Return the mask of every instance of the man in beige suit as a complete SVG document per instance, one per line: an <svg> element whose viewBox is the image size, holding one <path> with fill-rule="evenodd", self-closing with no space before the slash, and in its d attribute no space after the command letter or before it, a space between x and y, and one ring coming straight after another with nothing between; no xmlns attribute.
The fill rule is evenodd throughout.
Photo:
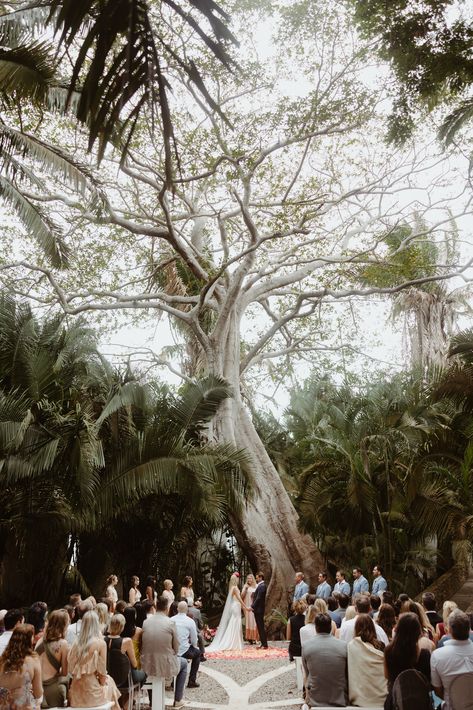
<svg viewBox="0 0 473 710"><path fill-rule="evenodd" d="M163 678L176 676L174 694L174 707L181 708L186 704L183 695L187 672L187 660L176 655L179 648L179 640L174 622L167 615L168 600L164 597L159 597L156 603L156 613L145 620L143 624L143 630L141 642L141 661L142 669L150 676Z"/></svg>

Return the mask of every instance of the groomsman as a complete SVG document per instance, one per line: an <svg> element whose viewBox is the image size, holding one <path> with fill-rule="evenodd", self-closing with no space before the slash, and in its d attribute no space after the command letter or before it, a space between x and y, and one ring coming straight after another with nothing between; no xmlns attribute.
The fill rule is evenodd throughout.
<svg viewBox="0 0 473 710"><path fill-rule="evenodd" d="M382 569L379 565L375 565L373 569L373 576L374 578L372 586L372 595L381 596L381 593L387 590L387 582L382 573Z"/></svg>
<svg viewBox="0 0 473 710"><path fill-rule="evenodd" d="M333 591L342 594L349 596L351 591L350 584L346 580L346 576L344 572L339 569L336 573L336 582Z"/></svg>
<svg viewBox="0 0 473 710"><path fill-rule="evenodd" d="M295 577L295 586L293 598L293 602L301 599L309 592L309 588L308 584L304 580L304 574L301 572L296 572Z"/></svg>
<svg viewBox="0 0 473 710"><path fill-rule="evenodd" d="M266 585L264 580L264 576L262 572L258 572L256 575L257 586L253 595L253 600L251 606L254 614L257 627L261 643L260 648L268 648L268 644L264 622L266 592Z"/></svg>
<svg viewBox="0 0 473 710"><path fill-rule="evenodd" d="M363 575L361 568L358 567L353 569L353 576L354 580L353 584L352 595L354 596L361 593L369 593L369 584L367 579Z"/></svg>
<svg viewBox="0 0 473 710"><path fill-rule="evenodd" d="M318 574L319 585L316 590L316 598L327 599L331 596L332 589L330 585L328 584L327 579L327 572L323 571Z"/></svg>

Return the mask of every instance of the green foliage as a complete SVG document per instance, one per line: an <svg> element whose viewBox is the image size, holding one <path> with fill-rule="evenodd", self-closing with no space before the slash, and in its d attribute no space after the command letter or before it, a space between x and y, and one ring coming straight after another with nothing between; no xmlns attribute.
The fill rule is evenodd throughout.
<svg viewBox="0 0 473 710"><path fill-rule="evenodd" d="M453 0L427 0L413 3L408 0L348 0L348 4L353 6L355 19L365 37L376 40L376 47L381 57L390 63L398 83L398 91L390 121L389 138L399 144L411 136L416 125L418 113L430 111L440 104L448 105L468 90L473 81L473 60L471 54L471 46L473 39L473 28L470 17L462 11L461 5ZM471 102L467 100L456 107L445 122L441 134L448 143L462 124L471 118Z"/></svg>

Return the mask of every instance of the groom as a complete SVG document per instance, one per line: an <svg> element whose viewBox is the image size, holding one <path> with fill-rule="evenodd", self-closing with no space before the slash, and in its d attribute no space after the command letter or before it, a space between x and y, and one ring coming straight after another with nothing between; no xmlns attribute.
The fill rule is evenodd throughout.
<svg viewBox="0 0 473 710"><path fill-rule="evenodd" d="M265 602L266 596L266 587L264 579L264 575L259 571L256 575L257 586L254 593L251 607L253 611L260 638L261 644L259 648L268 648L267 638L264 623Z"/></svg>

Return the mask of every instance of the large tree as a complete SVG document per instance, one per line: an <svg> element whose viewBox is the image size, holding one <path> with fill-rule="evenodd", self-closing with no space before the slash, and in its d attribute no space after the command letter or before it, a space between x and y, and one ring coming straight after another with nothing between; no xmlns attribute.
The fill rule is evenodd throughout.
<svg viewBox="0 0 473 710"><path fill-rule="evenodd" d="M101 182L108 195L99 217L58 184L31 196L38 204L47 204L71 224L70 240L77 260L66 273L34 260L28 241L23 242L24 258L3 261L1 275L6 287L27 294L42 304L55 304L69 315L140 311L155 319L168 318L180 343L183 377L203 373L224 378L231 386L235 396L224 403L207 435L212 440L230 442L250 453L253 496L244 509L229 515L236 535L255 568L262 568L270 578L269 605L285 607L286 590L295 569L303 569L313 581L323 560L311 537L300 533L296 511L258 434L249 411L263 366L274 373L273 363L288 364L291 357L305 358L340 347L338 332L355 299L373 294L393 294L411 285L463 273L469 264L461 263L436 274L385 286L359 287L353 284L360 265L378 264L388 256L377 235L414 209L425 219L428 233L435 239L436 225L428 216L434 203L440 214L447 203L460 213L464 207L440 189L437 156L428 159L422 149L390 157L375 144L377 98L359 76L368 61L345 19L328 3L320 13L320 3L303 3L304 7L279 8L278 60L264 71L250 32L240 60L246 74L229 78L227 73L215 71L209 79L220 110L206 106L195 93L192 106L177 93L174 129L181 164L170 191L167 187L165 160L151 123L142 123L120 171L113 156L102 164ZM407 187L417 186L423 169L428 169L429 191L419 188L414 202L398 198ZM166 362L176 370L176 349L150 356L155 365ZM304 75L303 95L291 94L290 78ZM402 250L419 237L415 230L397 248ZM168 69L185 81L179 64Z"/></svg>

